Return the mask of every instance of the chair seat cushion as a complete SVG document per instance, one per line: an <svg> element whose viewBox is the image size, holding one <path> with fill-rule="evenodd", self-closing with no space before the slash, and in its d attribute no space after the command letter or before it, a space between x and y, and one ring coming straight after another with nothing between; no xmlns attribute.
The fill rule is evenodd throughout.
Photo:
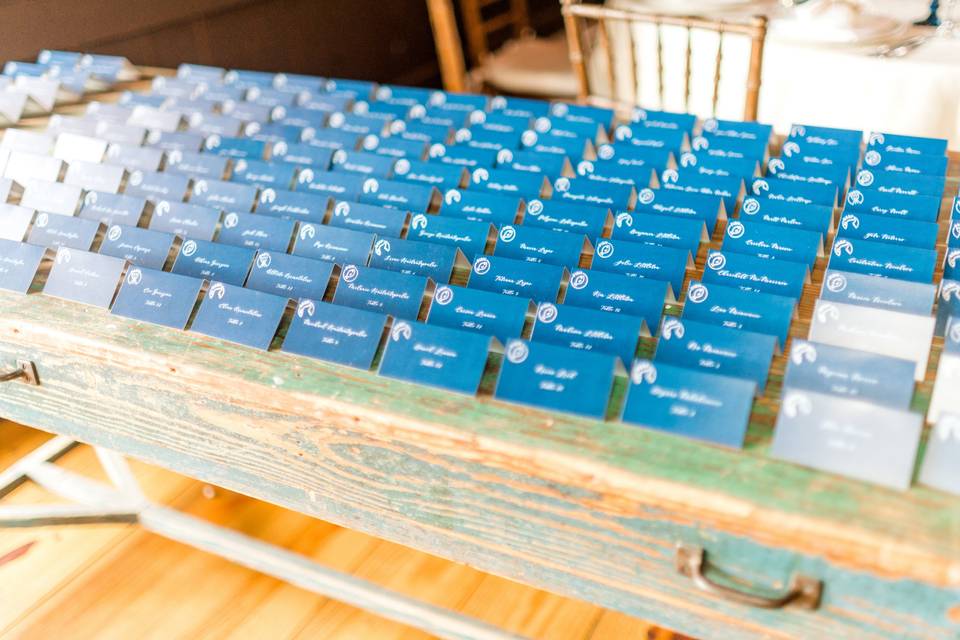
<svg viewBox="0 0 960 640"><path fill-rule="evenodd" d="M576 97L578 86L570 63L565 35L563 31L546 38L533 37L510 40L502 48L488 55L479 69L482 80L495 89L507 93L535 96L566 98Z"/></svg>

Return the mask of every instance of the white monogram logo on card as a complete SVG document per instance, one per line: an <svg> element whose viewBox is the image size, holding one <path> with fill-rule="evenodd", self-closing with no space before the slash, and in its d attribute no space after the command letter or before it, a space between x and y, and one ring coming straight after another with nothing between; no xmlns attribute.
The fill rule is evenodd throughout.
<svg viewBox="0 0 960 640"><path fill-rule="evenodd" d="M208 296L212 299L223 299L225 292L225 285L219 282L215 282L211 284Z"/></svg>
<svg viewBox="0 0 960 640"><path fill-rule="evenodd" d="M364 194L377 193L379 190L379 184L377 180L373 178L368 178L370 179L365 180L362 187L362 190Z"/></svg>
<svg viewBox="0 0 960 640"><path fill-rule="evenodd" d="M355 281L359 274L358 268L354 265L346 265L343 269L341 278L347 283L351 283Z"/></svg>
<svg viewBox="0 0 960 640"><path fill-rule="evenodd" d="M516 230L513 226L509 225L505 225L501 227L499 235L500 240L506 243L510 243L515 239L516 235Z"/></svg>
<svg viewBox="0 0 960 640"><path fill-rule="evenodd" d="M718 271L724 268L726 264L726 259L725 255L718 252L710 254L707 260L707 266L712 270Z"/></svg>
<svg viewBox="0 0 960 640"><path fill-rule="evenodd" d="M883 133L871 133L868 140L868 146L873 146L883 144L885 140Z"/></svg>
<svg viewBox="0 0 960 640"><path fill-rule="evenodd" d="M947 264L952 268L956 268L957 264L958 257L960 257L960 249L953 249L948 252L946 259Z"/></svg>
<svg viewBox="0 0 960 640"><path fill-rule="evenodd" d="M526 212L530 215L535 217L539 215L543 210L544 205L542 201L537 199L533 199L528 203Z"/></svg>
<svg viewBox="0 0 960 640"><path fill-rule="evenodd" d="M941 286L941 296L944 301L950 301L951 297L960 301L960 283L953 281L944 281Z"/></svg>
<svg viewBox="0 0 960 640"><path fill-rule="evenodd" d="M535 145L538 140L538 136L536 132L532 130L528 130L523 132L521 136L521 143L526 147L530 147Z"/></svg>
<svg viewBox="0 0 960 640"><path fill-rule="evenodd" d="M238 214L234 213L228 213L224 219L224 228L232 228L236 227L239 223L239 218Z"/></svg>
<svg viewBox="0 0 960 640"><path fill-rule="evenodd" d="M557 307L551 303L542 303L539 308L537 315L538 321L547 324L549 324L556 320L558 313Z"/></svg>
<svg viewBox="0 0 960 640"><path fill-rule="evenodd" d="M512 150L508 149L500 149L497 154L497 164L508 164L514 161L514 155Z"/></svg>
<svg viewBox="0 0 960 640"><path fill-rule="evenodd" d="M453 290L449 286L445 286L438 287L434 295L434 300L438 305L445 306L449 304L453 300L454 294Z"/></svg>
<svg viewBox="0 0 960 640"><path fill-rule="evenodd" d="M643 188L638 195L639 202L644 205L647 205L653 202L655 198L655 193L652 189L648 188Z"/></svg>
<svg viewBox="0 0 960 640"><path fill-rule="evenodd" d="M422 230L427 228L428 224L428 219L426 215L422 214L416 214L411 221L411 227L415 230Z"/></svg>
<svg viewBox="0 0 960 640"><path fill-rule="evenodd" d="M409 340L412 336L412 327L408 322L400 321L395 324L391 331L391 339L396 342L403 340Z"/></svg>
<svg viewBox="0 0 960 640"><path fill-rule="evenodd" d="M452 189L447 191L444 197L445 204L452 205L458 203L462 200L462 196L461 192L455 189Z"/></svg>
<svg viewBox="0 0 960 640"><path fill-rule="evenodd" d="M602 241L597 244L596 251L596 255L601 258L604 259L608 258L612 256L614 252L614 246L610 242L606 241Z"/></svg>
<svg viewBox="0 0 960 640"><path fill-rule="evenodd" d="M681 155L680 160L681 167L691 167L697 165L697 158L694 154L689 152L686 152Z"/></svg>
<svg viewBox="0 0 960 640"><path fill-rule="evenodd" d="M260 202L266 204L273 203L276 199L276 191L271 188L267 188L261 193Z"/></svg>
<svg viewBox="0 0 960 640"><path fill-rule="evenodd" d="M603 144L605 145L601 145L597 152L598 157L603 160L608 160L614 157L615 153L615 150L613 146L608 144Z"/></svg>
<svg viewBox="0 0 960 640"><path fill-rule="evenodd" d="M512 340L507 346L505 354L508 361L513 364L521 364L529 357L529 349L526 343L519 340Z"/></svg>
<svg viewBox="0 0 960 640"><path fill-rule="evenodd" d="M796 154L800 152L800 146L796 142L792 141L788 141L783 145L782 152L784 156L789 158Z"/></svg>
<svg viewBox="0 0 960 640"><path fill-rule="evenodd" d="M122 228L118 225L113 225L108 231L107 237L111 241L115 241L119 240L122 234Z"/></svg>
<svg viewBox="0 0 960 640"><path fill-rule="evenodd" d="M257 267L261 269L265 269L269 267L272 262L272 258L271 254L265 252L259 254L256 261Z"/></svg>
<svg viewBox="0 0 960 640"><path fill-rule="evenodd" d="M744 214L749 215L754 215L759 212L760 208L760 202L755 198L747 198L743 201L741 209Z"/></svg>
<svg viewBox="0 0 960 640"><path fill-rule="evenodd" d="M814 363L817 358L817 352L815 347L809 343L800 343L795 344L791 352L791 359L795 364L800 365L804 364L805 362Z"/></svg>
<svg viewBox="0 0 960 640"><path fill-rule="evenodd" d="M614 136L617 141L621 141L626 140L632 138L633 134L632 129L625 125L621 125L616 128L614 132Z"/></svg>
<svg viewBox="0 0 960 640"><path fill-rule="evenodd" d="M768 163L768 169L771 173L776 174L785 169L785 165L781 159L777 158L772 158Z"/></svg>
<svg viewBox="0 0 960 640"><path fill-rule="evenodd" d="M380 256L391 251L391 245L389 241L385 239L380 239L375 243L374 247L374 251L377 256Z"/></svg>
<svg viewBox="0 0 960 640"><path fill-rule="evenodd" d="M59 264L65 264L70 262L72 258L71 251L67 248L61 247L58 252L56 256L56 262Z"/></svg>
<svg viewBox="0 0 960 640"><path fill-rule="evenodd" d="M813 407L810 398L804 394L795 392L791 392L783 399L782 408L783 414L790 418L795 418L800 416L809 415L812 411Z"/></svg>
<svg viewBox="0 0 960 640"><path fill-rule="evenodd" d="M661 176L664 183L675 183L679 180L679 175L677 171L673 169L667 169L662 172Z"/></svg>
<svg viewBox="0 0 960 640"><path fill-rule="evenodd" d="M563 193L569 191L570 186L570 182L569 178L561 177L556 180L554 184L554 188L559 192Z"/></svg>
<svg viewBox="0 0 960 640"><path fill-rule="evenodd" d="M766 180L758 179L753 182L752 189L754 195L760 195L764 192L769 191L769 185Z"/></svg>
<svg viewBox="0 0 960 640"><path fill-rule="evenodd" d="M864 199L864 196L862 192L858 190L851 190L847 196L847 203L853 206L857 206L863 203Z"/></svg>
<svg viewBox="0 0 960 640"><path fill-rule="evenodd" d="M577 168L577 173L582 176L588 175L594 173L594 164L590 161L585 160L578 163Z"/></svg>
<svg viewBox="0 0 960 640"><path fill-rule="evenodd" d="M737 221L733 221L728 224L727 229L727 234L730 238L737 239L743 236L745 232L745 226L741 222Z"/></svg>
<svg viewBox="0 0 960 640"><path fill-rule="evenodd" d="M187 240L183 245L181 252L184 256L189 257L195 254L198 248L198 246L196 242L192 240Z"/></svg>
<svg viewBox="0 0 960 640"><path fill-rule="evenodd" d="M685 328L681 321L675 318L666 318L664 321L661 333L665 340L670 340L674 337L683 338L685 333Z"/></svg>
<svg viewBox="0 0 960 640"><path fill-rule="evenodd" d="M822 304L817 307L816 314L817 319L820 323L825 324L833 320L838 320L840 316L840 310L835 306L831 304Z"/></svg>
<svg viewBox="0 0 960 640"><path fill-rule="evenodd" d="M351 208L349 203L341 201L336 204L334 208L334 215L338 217L345 217L349 215L351 211Z"/></svg>
<svg viewBox="0 0 960 640"><path fill-rule="evenodd" d="M826 285L828 290L835 293L843 291L847 285L847 279L844 275L837 273L831 273L826 280Z"/></svg>
<svg viewBox="0 0 960 640"><path fill-rule="evenodd" d="M688 291L687 298L689 302L696 304L706 301L709 295L709 291L705 285L699 283L695 283L690 286Z"/></svg>
<svg viewBox="0 0 960 640"><path fill-rule="evenodd" d="M142 280L142 271L139 269L132 269L127 277L127 281L129 284L134 286L139 285Z"/></svg>
<svg viewBox="0 0 960 640"><path fill-rule="evenodd" d="M848 255L852 255L854 251L854 247L851 241L844 239L839 239L834 243L833 253L838 257L843 255L844 253Z"/></svg>
<svg viewBox="0 0 960 640"><path fill-rule="evenodd" d="M301 226L299 236L303 240L311 239L315 237L316 231L312 224L305 224Z"/></svg>
<svg viewBox="0 0 960 640"><path fill-rule="evenodd" d="M872 172L868 170L864 169L858 173L857 178L857 183L862 186L867 187L873 184L874 180L874 176Z"/></svg>
<svg viewBox="0 0 960 640"><path fill-rule="evenodd" d="M411 166L409 161L405 159L399 159L396 163L394 167L394 172L398 175L406 175L410 170Z"/></svg>
<svg viewBox="0 0 960 640"><path fill-rule="evenodd" d="M484 168L478 168L473 171L472 176L472 181L477 184L487 181L489 178L489 171Z"/></svg>
<svg viewBox="0 0 960 640"><path fill-rule="evenodd" d="M446 148L445 145L437 143L438 144L432 144L429 148L429 158L435 158L444 156L446 152Z"/></svg>
<svg viewBox="0 0 960 640"><path fill-rule="evenodd" d="M870 166L874 166L878 165L881 161L881 154L874 150L870 150L872 151L867 151L864 155L864 163Z"/></svg>
<svg viewBox="0 0 960 640"><path fill-rule="evenodd" d="M577 271L570 275L570 286L576 290L581 290L589 284L589 275L584 271Z"/></svg>
<svg viewBox="0 0 960 640"><path fill-rule="evenodd" d="M474 264L474 273L481 276L487 273L491 266L489 259L482 257L476 260Z"/></svg>
<svg viewBox="0 0 960 640"><path fill-rule="evenodd" d="M859 218L852 214L846 214L841 217L840 225L842 229L846 229L850 228L854 229L858 229L860 225L860 221Z"/></svg>
<svg viewBox="0 0 960 640"><path fill-rule="evenodd" d="M633 364L631 371L631 380L634 384L639 385L644 383L651 384L655 383L657 378L657 370L653 363L646 361L639 361Z"/></svg>
<svg viewBox="0 0 960 640"><path fill-rule="evenodd" d="M626 226L628 227L632 227L633 223L632 215L626 212L622 212L616 215L615 222L616 226L619 228Z"/></svg>

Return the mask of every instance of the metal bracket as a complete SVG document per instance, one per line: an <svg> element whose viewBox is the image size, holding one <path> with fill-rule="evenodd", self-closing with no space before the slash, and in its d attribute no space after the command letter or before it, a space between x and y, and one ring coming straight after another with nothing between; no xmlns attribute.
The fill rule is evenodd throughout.
<svg viewBox="0 0 960 640"><path fill-rule="evenodd" d="M39 386L39 381L36 368L33 362L21 359L16 361L17 368L5 374L0 374L0 382L5 382L19 380L34 386Z"/></svg>

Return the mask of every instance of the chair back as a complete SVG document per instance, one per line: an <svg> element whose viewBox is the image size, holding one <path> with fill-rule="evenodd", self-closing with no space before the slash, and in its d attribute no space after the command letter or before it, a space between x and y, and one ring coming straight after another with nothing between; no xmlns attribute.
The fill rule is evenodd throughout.
<svg viewBox="0 0 960 640"><path fill-rule="evenodd" d="M676 102L685 111L691 111L691 95L696 91L693 80L694 71L702 73L705 67L710 68L712 84L700 90L699 108L709 101L709 116L716 116L721 97L721 74L732 71L731 64L744 65L737 74L745 90L742 114L744 120L756 120L758 107L764 45L767 28L766 17L755 17L745 22L715 20L701 17L654 14L626 8L584 3L580 0L561 0L571 60L579 86L578 99L582 102L618 108L633 107L655 95L663 109L675 108ZM683 77L682 94L668 93L665 77ZM739 56L727 55L730 35L748 44L748 50L738 49ZM694 43L696 32L698 43L705 42L712 50L713 60L708 62L700 55L702 48ZM671 49L669 59L665 53L668 43L683 52L678 55ZM667 66L682 73L664 73ZM675 66L679 59L683 67ZM651 84L644 86L649 77Z"/></svg>

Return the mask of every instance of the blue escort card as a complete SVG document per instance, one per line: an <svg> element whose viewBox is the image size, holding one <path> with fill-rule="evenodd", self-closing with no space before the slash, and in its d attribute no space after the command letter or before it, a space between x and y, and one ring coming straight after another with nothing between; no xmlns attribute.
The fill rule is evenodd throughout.
<svg viewBox="0 0 960 640"><path fill-rule="evenodd" d="M331 171L342 171L386 178L392 173L395 158L371 153L340 149L333 153Z"/></svg>
<svg viewBox="0 0 960 640"><path fill-rule="evenodd" d="M429 279L425 277L355 265L347 264L342 268L333 301L334 303L381 313L404 319L417 320L424 295L430 283Z"/></svg>
<svg viewBox="0 0 960 640"><path fill-rule="evenodd" d="M397 320L391 328L378 374L388 377L442 388L448 390L471 395L476 394L486 365L491 341L491 337L440 326Z"/></svg>
<svg viewBox="0 0 960 640"><path fill-rule="evenodd" d="M265 157L265 152L266 146L265 142L247 138L215 135L209 135L204 144L204 149L215 154L234 158L261 159Z"/></svg>
<svg viewBox="0 0 960 640"><path fill-rule="evenodd" d="M650 128L674 129L678 129L688 132L692 132L696 123L696 116L692 114L635 108L632 116L632 120Z"/></svg>
<svg viewBox="0 0 960 640"><path fill-rule="evenodd" d="M382 236L399 238L405 228L408 217L406 213L395 209L357 202L339 201L335 203L329 223L332 226L373 233Z"/></svg>
<svg viewBox="0 0 960 640"><path fill-rule="evenodd" d="M835 206L837 199L837 187L832 183L825 184L806 182L798 182L774 177L772 178L757 178L750 183L749 194L773 200L779 200L802 204L813 204Z"/></svg>
<svg viewBox="0 0 960 640"><path fill-rule="evenodd" d="M626 210L634 207L636 200L636 192L633 184L619 184L607 182L600 182L584 178L572 179L565 177L559 177L553 183L554 194L552 199L594 206L606 207L616 210Z"/></svg>
<svg viewBox="0 0 960 640"><path fill-rule="evenodd" d="M776 336L782 348L786 343L791 322L795 314L796 300L792 298L765 293L749 292L733 287L691 281L688 289L682 317L686 319Z"/></svg>
<svg viewBox="0 0 960 640"><path fill-rule="evenodd" d="M556 305L550 302L539 303L531 340L538 342L543 342L579 350L608 354L618 357L622 363L632 362L643 327L643 319L625 314L611 314L586 308L569 305Z"/></svg>
<svg viewBox="0 0 960 640"><path fill-rule="evenodd" d="M541 343L512 340L505 345L504 357L494 396L504 401L556 410L600 419L604 418L612 389L617 358L613 356L599 353L590 353Z"/></svg>
<svg viewBox="0 0 960 640"><path fill-rule="evenodd" d="M939 293L937 299L937 307L935 331L935 336L944 336L947 325L951 323L951 319L960 316L960 280L943 279L940 284Z"/></svg>
<svg viewBox="0 0 960 640"><path fill-rule="evenodd" d="M146 206L146 199L119 194L115 194L93 191L89 191L84 195L82 207L78 215L83 218L97 220L105 224L120 224L130 226L138 226L143 216Z"/></svg>
<svg viewBox="0 0 960 640"><path fill-rule="evenodd" d="M647 188L639 191L635 211L660 214L677 217L699 218L705 222L708 234L712 234L718 219L726 219L722 197L665 190L656 190Z"/></svg>
<svg viewBox="0 0 960 640"><path fill-rule="evenodd" d="M681 170L669 169L663 170L660 175L660 184L663 189L679 191L687 193L695 193L718 196L723 199L725 210L734 211L742 191L743 179L739 176L733 175L723 177L699 174L695 168L686 168Z"/></svg>
<svg viewBox="0 0 960 640"><path fill-rule="evenodd" d="M152 269L135 268L129 269L111 310L113 314L180 330L184 329L192 313L204 282L200 279Z"/></svg>
<svg viewBox="0 0 960 640"><path fill-rule="evenodd" d="M257 186L214 180L203 179L194 182L190 201L196 204L238 211L248 212L252 210L257 198Z"/></svg>
<svg viewBox="0 0 960 640"><path fill-rule="evenodd" d="M740 218L742 222L754 221L774 225L817 232L825 236L833 227L833 206L795 203L789 201L750 196L743 199L740 210Z"/></svg>
<svg viewBox="0 0 960 640"><path fill-rule="evenodd" d="M703 369L710 373L752 380L757 384L757 394L764 394L769 370L777 345L777 340L775 336L735 329L674 317L668 317L663 320L655 355L655 362L690 368Z"/></svg>
<svg viewBox="0 0 960 640"><path fill-rule="evenodd" d="M911 361L842 347L796 339L792 344L783 384L784 388L800 389L873 402L883 405L906 410L910 406L914 390L913 372L915 364Z"/></svg>
<svg viewBox="0 0 960 640"><path fill-rule="evenodd" d="M933 222L937 222L940 206L940 198L936 196L909 196L885 193L868 189L864 190L852 189L847 194L843 213L862 213L888 216L906 219Z"/></svg>
<svg viewBox="0 0 960 640"><path fill-rule="evenodd" d="M863 157L863 165L877 171L893 172L914 175L931 175L944 176L947 170L948 160L947 155L935 155L883 152L868 148Z"/></svg>
<svg viewBox="0 0 960 640"><path fill-rule="evenodd" d="M175 239L173 234L157 231L119 225L112 225L107 229L100 247L100 253L126 259L133 265L150 269L162 270L170 256Z"/></svg>
<svg viewBox="0 0 960 640"><path fill-rule="evenodd" d="M378 313L307 299L300 299L282 346L282 351L310 357L368 370L371 366L378 349L389 316Z"/></svg>
<svg viewBox="0 0 960 640"><path fill-rule="evenodd" d="M953 247L949 247L945 255L943 266L943 279L960 279L960 248Z"/></svg>
<svg viewBox="0 0 960 640"><path fill-rule="evenodd" d="M579 265L581 255L587 246L586 235L526 226L502 225L499 230L494 255L532 262L539 262L563 266L575 267Z"/></svg>
<svg viewBox="0 0 960 640"><path fill-rule="evenodd" d="M692 218L688 219L659 215L637 211L632 213L622 212L615 216L611 239L653 244L686 249L696 256L700 243L708 241L705 222L700 219Z"/></svg>
<svg viewBox="0 0 960 640"><path fill-rule="evenodd" d="M427 320L428 323L493 336L503 343L512 338L520 337L525 323L530 304L529 300L482 290L448 285L441 285L435 291Z"/></svg>
<svg viewBox="0 0 960 640"><path fill-rule="evenodd" d="M809 269L807 264L782 260L771 260L750 255L731 252L711 251L707 257L703 274L703 282L709 284L713 283L739 288L743 290L770 293L799 299L803 291L803 285L809 281Z"/></svg>
<svg viewBox="0 0 960 640"><path fill-rule="evenodd" d="M0 239L18 242L22 242L26 237L34 218L34 210L6 203L0 203Z"/></svg>
<svg viewBox="0 0 960 640"><path fill-rule="evenodd" d="M839 238L834 242L828 267L832 269L895 278L917 282L928 283L932 281L937 261L937 251L930 249L920 249L912 247L843 238Z"/></svg>
<svg viewBox="0 0 960 640"><path fill-rule="evenodd" d="M199 240L189 239L183 243L172 270L173 272L194 277L220 281L229 284L242 286L246 279L255 254L254 250L247 248Z"/></svg>
<svg viewBox="0 0 960 640"><path fill-rule="evenodd" d="M704 121L702 127L704 134L725 138L744 140L755 140L765 143L769 141L773 129L772 125L749 121L737 121L711 118Z"/></svg>
<svg viewBox="0 0 960 640"><path fill-rule="evenodd" d="M549 175L561 175L566 169L568 165L568 159L564 155L525 150L521 151L515 151L508 149L501 149L497 154L497 167Z"/></svg>
<svg viewBox="0 0 960 640"><path fill-rule="evenodd" d="M440 215L462 218L467 220L488 222L498 226L502 224L514 224L521 208L522 201L519 197L472 191L449 190L444 195Z"/></svg>
<svg viewBox="0 0 960 640"><path fill-rule="evenodd" d="M680 155L679 162L680 167L693 169L699 174L706 177L713 176L724 178L735 176L747 179L757 176L759 164L755 158L748 158L718 157L705 153L684 152ZM663 165L660 169L667 169Z"/></svg>
<svg viewBox="0 0 960 640"><path fill-rule="evenodd" d="M856 130L800 124L795 124L790 127L789 140L802 142L812 145L833 148L845 148L854 147L858 149L863 139L863 132Z"/></svg>
<svg viewBox="0 0 960 640"><path fill-rule="evenodd" d="M873 132L869 135L867 144L868 148L877 150L884 153L889 152L916 155L931 155L944 156L947 151L947 139L898 135L886 133Z"/></svg>
<svg viewBox="0 0 960 640"><path fill-rule="evenodd" d="M421 184L372 178L364 179L359 201L384 207L394 208L415 213L424 213L428 211L437 191L435 187Z"/></svg>
<svg viewBox="0 0 960 640"><path fill-rule="evenodd" d="M597 161L581 160L575 167L576 174L584 179L596 182L626 185L632 185L636 188L644 188L650 185L656 171L664 168L664 164L646 169L608 161ZM560 175L565 171L559 170L551 173L551 175Z"/></svg>
<svg viewBox="0 0 960 640"><path fill-rule="evenodd" d="M375 242L369 266L414 275L426 276L438 283L448 283L455 264L462 255L458 253L458 249L454 247L424 242L398 239L378 238Z"/></svg>
<svg viewBox="0 0 960 640"><path fill-rule="evenodd" d="M802 158L795 159L787 158L771 158L767 164L767 175L779 179L807 183L833 185L842 189L847 185L850 175L849 166L838 163L831 164L803 162Z"/></svg>
<svg viewBox="0 0 960 640"><path fill-rule="evenodd" d="M323 225L317 225L310 223L300 224L292 254L315 259L343 264L353 264L366 265L376 236L373 234Z"/></svg>
<svg viewBox="0 0 960 640"><path fill-rule="evenodd" d="M912 220L898 219L886 216L844 212L841 216L837 231L837 237L841 237L886 243L926 249L933 249L936 244L939 226L936 222L928 222Z"/></svg>
<svg viewBox="0 0 960 640"><path fill-rule="evenodd" d="M881 406L873 403L820 394L804 390L790 389L784 393L770 451L771 456L806 466L898 489L907 489L911 481L923 420L920 414Z"/></svg>
<svg viewBox="0 0 960 640"><path fill-rule="evenodd" d="M321 195L331 196L335 198L353 200L357 199L363 190L363 186L367 178L361 175L342 172L321 171L310 168L304 168L298 174L295 189Z"/></svg>
<svg viewBox="0 0 960 640"><path fill-rule="evenodd" d="M434 186L445 191L452 188L459 188L463 182L466 175L465 171L461 166L434 162L427 162L405 159L399 159L394 168L394 177L398 180L425 184Z"/></svg>
<svg viewBox="0 0 960 640"><path fill-rule="evenodd" d="M522 171L518 171L510 169L499 169L477 168L472 171L470 180L471 188L485 190L506 195L513 195L526 198L539 198L543 192L547 181L545 175Z"/></svg>
<svg viewBox="0 0 960 640"><path fill-rule="evenodd" d="M905 280L828 269L825 273L820 298L853 305L864 306L927 316L931 313L936 290L934 284L913 282Z"/></svg>
<svg viewBox="0 0 960 640"><path fill-rule="evenodd" d="M693 138L690 143L691 149L697 152L705 152L716 157L747 158L753 158L763 162L768 150L767 142L759 140L752 140L712 135L701 135Z"/></svg>
<svg viewBox="0 0 960 640"><path fill-rule="evenodd" d="M307 298L322 300L330 280L334 265L332 263L281 253L261 250L256 257L246 283L246 287L277 295L294 299Z"/></svg>
<svg viewBox="0 0 960 640"><path fill-rule="evenodd" d="M0 289L27 294L32 284L46 252L44 247L4 239L0 239Z"/></svg>
<svg viewBox="0 0 960 640"><path fill-rule="evenodd" d="M659 326L665 300L674 298L669 283L651 278L639 278L613 273L598 271L576 270L570 276L563 303L567 305L595 309L606 312L632 315L643 319L646 325L646 334L654 333Z"/></svg>
<svg viewBox="0 0 960 640"><path fill-rule="evenodd" d="M692 261L689 250L623 241L598 240L595 249L592 268L601 271L606 271L628 275L649 277L669 282L674 292L681 291L687 267L692 267Z"/></svg>
<svg viewBox="0 0 960 640"><path fill-rule="evenodd" d="M621 176L623 171L632 171L643 180L642 176L651 177L651 171L666 168L670 160L672 153L670 149L605 144L599 146L597 150L597 158L593 163L594 173L615 173Z"/></svg>
<svg viewBox="0 0 960 640"><path fill-rule="evenodd" d="M122 259L63 247L59 247L43 291L45 294L103 308L109 308L113 300L126 265L126 261Z"/></svg>
<svg viewBox="0 0 960 640"><path fill-rule="evenodd" d="M152 230L167 232L186 238L190 238L198 240L211 241L220 221L221 215L219 210L194 204L164 200L160 200L155 203L149 226Z"/></svg>
<svg viewBox="0 0 960 640"><path fill-rule="evenodd" d="M647 360L638 360L631 366L630 381L622 416L625 422L732 447L742 447L757 385L752 381L702 372Z"/></svg>
<svg viewBox="0 0 960 640"><path fill-rule="evenodd" d="M289 302L287 298L273 295L220 282L213 280L210 284L190 329L195 332L264 350L269 348Z"/></svg>
<svg viewBox="0 0 960 640"><path fill-rule="evenodd" d="M928 439L918 480L922 484L960 496L960 475L957 468L956 462L960 453L960 417L953 413L945 413L940 416Z"/></svg>
<svg viewBox="0 0 960 640"><path fill-rule="evenodd" d="M437 215L417 214L412 217L407 234L408 239L456 247L462 251L468 260L473 260L474 256L483 254L494 229L489 222L479 222Z"/></svg>
<svg viewBox="0 0 960 640"><path fill-rule="evenodd" d="M556 301L566 271L564 267L549 264L529 262L497 256L480 256L475 259L468 284L469 287L520 297L537 301Z"/></svg>
<svg viewBox="0 0 960 640"><path fill-rule="evenodd" d="M574 232L592 237L596 237L601 235L610 217L609 208L586 206L579 204L550 200L544 200L534 199L527 202L523 223L526 227L538 227L556 231L565 231ZM513 221L503 221L507 224L513 224Z"/></svg>
<svg viewBox="0 0 960 640"><path fill-rule="evenodd" d="M323 224L330 201L330 197L306 193L268 188L261 191L256 208L257 213L270 216L318 223Z"/></svg>
<svg viewBox="0 0 960 640"><path fill-rule="evenodd" d="M857 188L875 190L881 193L910 196L917 195L941 196L945 188L945 176L939 176L908 174L884 171L874 171L867 169L863 169L857 172L855 181Z"/></svg>
<svg viewBox="0 0 960 640"><path fill-rule="evenodd" d="M688 136L688 131L678 128L674 129L650 126L642 122L616 126L612 134L618 144L615 146L632 146L647 149L670 150L679 150Z"/></svg>
<svg viewBox="0 0 960 640"><path fill-rule="evenodd" d="M836 147L798 142L796 138L785 141L781 149L781 158L794 169L803 170L805 165L807 175L816 175L816 171L823 171L835 177L838 182L845 183L849 177L850 170L856 165L859 159L859 145Z"/></svg>
<svg viewBox="0 0 960 640"><path fill-rule="evenodd" d="M124 193L132 196L145 198L149 200L168 200L172 202L182 201L188 191L190 181L188 177L165 172L146 172L135 169L128 178Z"/></svg>
<svg viewBox="0 0 960 640"><path fill-rule="evenodd" d="M723 250L752 255L766 259L775 258L804 264L812 268L818 257L823 255L822 247L823 241L821 233L800 228L796 229L787 228L782 225L755 222L750 218L742 216L743 220L732 220L727 224L723 241Z"/></svg>
<svg viewBox="0 0 960 640"><path fill-rule="evenodd" d="M429 147L430 162L433 163L465 168L470 170L483 167L490 168L494 167L498 153L497 149L482 149L461 145L455 145L448 147L438 142Z"/></svg>
<svg viewBox="0 0 960 640"><path fill-rule="evenodd" d="M277 218L255 214L230 212L224 216L222 226L217 241L221 243L280 252L286 252L290 245L296 223L292 220Z"/></svg>
<svg viewBox="0 0 960 640"><path fill-rule="evenodd" d="M103 226L99 222L65 215L51 214L42 211L37 213L31 230L28 237L28 242L45 247L66 247L83 251L89 251Z"/></svg>
<svg viewBox="0 0 960 640"><path fill-rule="evenodd" d="M333 150L320 147L305 143L289 143L285 141L279 141L274 144L271 151L271 158L275 161L288 163L303 166L309 166L319 170L327 170L332 159Z"/></svg>
<svg viewBox="0 0 960 640"><path fill-rule="evenodd" d="M234 163L231 181L249 184L261 187L273 187L279 189L290 189L293 184L297 168L287 163L276 163L242 159Z"/></svg>

